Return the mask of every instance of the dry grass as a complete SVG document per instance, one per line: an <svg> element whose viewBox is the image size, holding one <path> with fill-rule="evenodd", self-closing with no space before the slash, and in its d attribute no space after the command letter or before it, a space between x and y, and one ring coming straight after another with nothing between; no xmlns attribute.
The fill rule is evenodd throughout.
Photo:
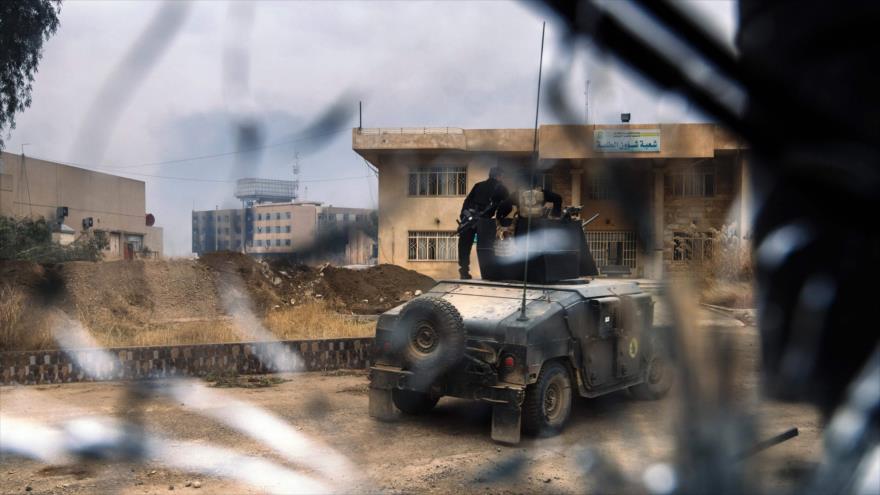
<svg viewBox="0 0 880 495"><path fill-rule="evenodd" d="M324 303L315 302L292 307L286 307L271 311L263 320L263 324L279 340L295 340L358 337L373 336L375 324L371 322L356 322L342 316L327 308ZM220 343L247 340L236 330L235 322L229 319L169 323L158 325L153 325L133 333L116 328L90 329L101 345L109 347Z"/></svg>
<svg viewBox="0 0 880 495"><path fill-rule="evenodd" d="M0 349L8 349L11 344L22 339L19 323L23 315L25 301L25 297L21 290L11 286L4 284L0 288Z"/></svg>
<svg viewBox="0 0 880 495"><path fill-rule="evenodd" d="M735 281L721 281L715 280L702 289L701 294L701 302L731 308L754 308L753 283L749 282Z"/></svg>
<svg viewBox="0 0 880 495"><path fill-rule="evenodd" d="M298 306L272 311L263 321L269 330L285 339L315 339L373 336L375 329L375 322L355 321L338 314L327 308L324 302L312 302Z"/></svg>
<svg viewBox="0 0 880 495"><path fill-rule="evenodd" d="M153 346L239 342L248 339L236 330L235 322L229 318L194 321L183 321L149 325L138 329L126 324L89 325L89 330L98 343L105 347ZM365 337L374 335L375 323L351 320L328 309L324 303L315 302L271 311L262 323L279 340L299 340L333 338ZM13 288L5 287L0 290L0 350L35 350L56 348L48 318L40 317L32 324L26 325L22 317L25 305L21 292ZM77 315L82 323L88 321L81 315Z"/></svg>
<svg viewBox="0 0 880 495"><path fill-rule="evenodd" d="M0 351L8 351L52 348L53 342L49 321L49 313L40 306L33 303L22 289L6 284L0 284Z"/></svg>

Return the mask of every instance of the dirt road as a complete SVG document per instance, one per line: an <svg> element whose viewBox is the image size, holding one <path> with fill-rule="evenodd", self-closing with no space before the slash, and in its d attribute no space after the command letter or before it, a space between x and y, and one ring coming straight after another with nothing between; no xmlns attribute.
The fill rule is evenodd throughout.
<svg viewBox="0 0 880 495"><path fill-rule="evenodd" d="M621 393L594 400L576 399L572 420L562 436L549 439L527 439L515 447L494 444L489 438L490 410L486 405L445 398L432 413L419 418L406 417L389 424L377 423L367 416L367 377L366 372L302 373L279 385L258 389L224 388L221 392L271 411L301 431L335 447L355 463L366 476L366 486L351 487L351 492L522 493L531 492L582 493L594 490L596 481L582 475L578 467L586 462L584 451L588 446L617 464L628 479L640 481L643 470L652 463L673 460L673 427L678 401L675 393L660 402L638 402ZM259 493L257 489L216 478L182 473L156 459L137 465L82 464L71 467L51 467L30 461L7 459L0 462L0 493L38 493ZM817 414L809 407L760 401L757 391L757 337L754 328L738 327L719 331L732 337L740 357L736 402L760 417L759 431L766 437L792 426L800 427L800 436L755 456L750 463L767 487L788 487L819 459L822 429ZM0 388L0 413L55 424L85 415L127 415L119 407L124 388L119 382ZM227 446L252 456L280 461L268 447L177 404L156 400L148 406L148 429L180 442L186 440Z"/></svg>

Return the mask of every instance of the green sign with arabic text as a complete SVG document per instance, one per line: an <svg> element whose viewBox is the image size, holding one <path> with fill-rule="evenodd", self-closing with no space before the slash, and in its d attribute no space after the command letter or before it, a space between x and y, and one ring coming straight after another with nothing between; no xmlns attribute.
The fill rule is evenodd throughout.
<svg viewBox="0 0 880 495"><path fill-rule="evenodd" d="M661 138L659 129L595 129L593 139L593 150L600 152L627 152L631 153L648 152L660 152Z"/></svg>

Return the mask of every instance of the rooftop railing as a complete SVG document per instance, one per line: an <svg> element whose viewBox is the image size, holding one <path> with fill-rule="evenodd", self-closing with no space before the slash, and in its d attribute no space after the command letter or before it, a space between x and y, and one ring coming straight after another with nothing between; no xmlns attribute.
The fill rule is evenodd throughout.
<svg viewBox="0 0 880 495"><path fill-rule="evenodd" d="M449 127L398 127L396 128L359 128L358 133L365 135L397 134L414 135L456 134L464 134L463 128Z"/></svg>

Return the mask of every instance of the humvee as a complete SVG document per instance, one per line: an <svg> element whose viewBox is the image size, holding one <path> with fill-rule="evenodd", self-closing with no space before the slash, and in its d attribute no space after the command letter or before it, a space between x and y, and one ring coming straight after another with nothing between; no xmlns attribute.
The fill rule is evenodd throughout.
<svg viewBox="0 0 880 495"><path fill-rule="evenodd" d="M492 407L491 439L506 443L519 443L521 433L544 436L560 432L569 417L573 394L593 398L627 388L634 397L657 400L669 391L672 377L661 348L660 332L653 325L653 300L637 283L596 278L562 278L577 273L583 256L593 257L582 248L583 237L580 222L538 219L531 226L533 234L541 229L561 235L533 236L537 256L530 259L528 269L515 257L516 249L498 250L494 236L495 220L481 219L478 228L478 257L483 277L508 278L512 273L527 274L525 283L521 280L441 280L428 292L379 316L377 324L373 363L370 373L369 413L376 418L387 421L397 416L396 409L406 414L420 414L432 409L443 395L488 402ZM540 246L539 238L552 239L553 246ZM500 251L516 260L505 264Z"/></svg>

